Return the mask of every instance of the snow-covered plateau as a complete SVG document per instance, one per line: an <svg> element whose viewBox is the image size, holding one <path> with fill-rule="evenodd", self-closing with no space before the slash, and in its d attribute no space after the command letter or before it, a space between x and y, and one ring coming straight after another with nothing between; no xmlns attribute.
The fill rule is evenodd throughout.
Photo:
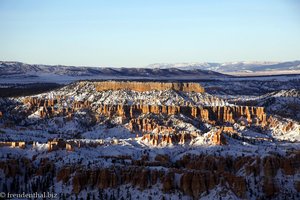
<svg viewBox="0 0 300 200"><path fill-rule="evenodd" d="M0 98L0 191L7 193L35 193L50 192L58 194L58 199L278 199L300 199L300 124L299 79L288 80L255 80L257 82L233 80L225 80L191 83L167 83L147 82L147 87L140 87L146 82L130 81L78 81L56 89L35 95ZM106 90L100 89L105 84ZM282 85L281 81L288 83Z"/></svg>

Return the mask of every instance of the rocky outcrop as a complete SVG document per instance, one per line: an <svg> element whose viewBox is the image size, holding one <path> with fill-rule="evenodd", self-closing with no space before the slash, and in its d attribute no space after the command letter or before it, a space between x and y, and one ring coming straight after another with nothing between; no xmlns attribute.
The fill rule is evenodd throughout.
<svg viewBox="0 0 300 200"><path fill-rule="evenodd" d="M97 92L98 91L113 90L117 90L124 89L138 91L138 92L142 92L154 90L171 90L187 92L194 92L203 93L205 88L201 87L198 83L171 83L155 82L151 82L123 81L104 81L102 82L96 82L95 84Z"/></svg>
<svg viewBox="0 0 300 200"><path fill-rule="evenodd" d="M83 170L78 170L74 176L73 179L73 192L77 194L87 185L89 176L88 177L88 172Z"/></svg>
<svg viewBox="0 0 300 200"><path fill-rule="evenodd" d="M147 133L143 135L142 140L151 144L154 146L162 145L175 144L185 144L185 143L190 141L195 138L195 134L194 136L193 133L189 134L185 134L184 131L180 131L180 132L169 133L159 134L152 134Z"/></svg>
<svg viewBox="0 0 300 200"><path fill-rule="evenodd" d="M4 147L5 146L13 148L20 148L24 149L26 144L24 141L20 141L4 142L0 141L0 147Z"/></svg>
<svg viewBox="0 0 300 200"><path fill-rule="evenodd" d="M268 116L267 122L270 128L273 128L278 129L283 133L287 133L291 131L296 131L300 132L300 126L296 124L298 123L294 121L285 120L287 121L282 121L277 117L270 116L269 118Z"/></svg>
<svg viewBox="0 0 300 200"><path fill-rule="evenodd" d="M150 105L146 105L138 104L136 105L100 105L98 109L98 113L109 116L116 115L132 118L141 114L146 114L150 113L157 114L163 114L172 115L181 114L195 118L203 121L215 123L222 123L227 122L232 123L242 120L240 121L246 125L254 124L263 126L267 125L266 114L263 107L236 106L222 106L208 107L210 106L203 107L181 106L172 106Z"/></svg>
<svg viewBox="0 0 300 200"><path fill-rule="evenodd" d="M271 179L265 178L263 182L263 191L265 195L267 198L271 198L275 196L276 196L276 195L279 191L279 189L277 185L276 184L273 179Z"/></svg>
<svg viewBox="0 0 300 200"><path fill-rule="evenodd" d="M28 104L33 107L35 106L40 107L44 107L53 106L59 101L61 97L57 97L49 99L45 99L36 97L26 97L25 99L24 97L23 103Z"/></svg>
<svg viewBox="0 0 300 200"><path fill-rule="evenodd" d="M71 167L67 166L65 167L64 167L58 171L56 178L58 182L61 181L63 181L63 183L67 183L70 179L71 174L73 173L73 169Z"/></svg>
<svg viewBox="0 0 300 200"><path fill-rule="evenodd" d="M175 190L175 179L174 172L170 172L168 173L163 177L162 182L162 190L165 192L171 192L174 188Z"/></svg>
<svg viewBox="0 0 300 200"><path fill-rule="evenodd" d="M263 167L264 173L266 177L272 177L276 176L277 172L280 167L280 159L278 157L272 156L268 156L263 159Z"/></svg>
<svg viewBox="0 0 300 200"><path fill-rule="evenodd" d="M67 116L69 120L73 118L76 111L82 109L89 110L91 121L91 123L95 123L99 118L99 116L113 117L114 116L120 116L124 119L135 119L142 114L149 114L149 113L157 115L163 114L164 115L176 115L181 114L194 119L204 122L221 125L225 123L240 123L246 126L255 125L264 127L268 124L265 111L263 107L239 106L195 106L187 105L183 106L173 105L148 105L143 103L130 105L126 104L99 104L92 109L91 102L86 100L82 101L75 101L68 99L67 100L62 97L56 97L53 99L41 99L36 97L24 98L24 103L29 103L30 111L34 112L38 110L40 117ZM289 124L283 129L287 131L293 129L293 124ZM150 129L145 131L150 131L151 128L144 127L142 128L137 128L140 130L144 128ZM132 121L132 125L139 123L136 121Z"/></svg>
<svg viewBox="0 0 300 200"><path fill-rule="evenodd" d="M287 132L293 129L294 125L295 124L291 121L289 122L283 127L282 131L286 133Z"/></svg>
<svg viewBox="0 0 300 200"><path fill-rule="evenodd" d="M41 176L46 176L48 173L48 175L51 174L52 176L55 170L55 166L54 161L53 163L50 159L46 158L42 158L44 159L41 159L38 167L36 171L36 175Z"/></svg>
<svg viewBox="0 0 300 200"><path fill-rule="evenodd" d="M225 145L227 144L226 139L223 134L223 128L222 128L218 130L217 130L213 136L212 141L214 144L219 145Z"/></svg>
<svg viewBox="0 0 300 200"><path fill-rule="evenodd" d="M64 149L66 147L66 143L65 141L61 139L56 139L56 138L52 140L49 140L47 143L47 147L48 151L52 151L60 149Z"/></svg>
<svg viewBox="0 0 300 200"><path fill-rule="evenodd" d="M244 118L243 123L248 124L255 124L259 125L264 126L267 124L266 119L266 114L263 107L259 107L241 106L214 106L216 107L211 107L203 108L208 110L208 119L212 121L233 123L237 121L241 118ZM201 119L201 114L200 117Z"/></svg>
<svg viewBox="0 0 300 200"><path fill-rule="evenodd" d="M228 173L224 173L223 175L226 181L230 186L230 187L235 194L239 197L241 198L245 198L246 197L246 193L247 189L246 182L244 177L233 175L235 174Z"/></svg>

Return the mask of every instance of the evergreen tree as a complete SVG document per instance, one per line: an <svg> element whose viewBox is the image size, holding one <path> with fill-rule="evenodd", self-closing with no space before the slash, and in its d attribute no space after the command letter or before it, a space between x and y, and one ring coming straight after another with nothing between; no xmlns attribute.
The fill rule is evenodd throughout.
<svg viewBox="0 0 300 200"><path fill-rule="evenodd" d="M98 199L103 200L103 191L104 190L100 189L98 191Z"/></svg>

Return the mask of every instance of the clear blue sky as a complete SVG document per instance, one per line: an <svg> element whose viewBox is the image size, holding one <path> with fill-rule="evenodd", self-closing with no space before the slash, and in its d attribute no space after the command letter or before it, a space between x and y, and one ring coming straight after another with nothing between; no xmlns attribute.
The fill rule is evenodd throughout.
<svg viewBox="0 0 300 200"><path fill-rule="evenodd" d="M0 0L0 60L17 61L29 63L99 66L144 66L151 63L202 62L257 61L283 61L300 59L300 1L296 0L188 0L97 0Z"/></svg>

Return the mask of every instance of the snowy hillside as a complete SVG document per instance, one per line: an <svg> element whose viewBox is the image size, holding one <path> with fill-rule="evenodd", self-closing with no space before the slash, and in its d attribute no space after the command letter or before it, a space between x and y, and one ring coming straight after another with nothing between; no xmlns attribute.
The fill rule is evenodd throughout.
<svg viewBox="0 0 300 200"><path fill-rule="evenodd" d="M158 68L112 68L90 67L63 66L57 65L53 66L49 65L34 65L17 62L0 62L0 83L4 84L11 83L32 83L41 82L64 83L69 83L77 80L110 79L141 79L166 80L205 79L226 77L228 76L208 70L195 69L189 70L182 70L175 68L162 69Z"/></svg>
<svg viewBox="0 0 300 200"><path fill-rule="evenodd" d="M174 63L176 64L168 63L158 63L149 65L146 67L153 68L151 67L160 68L175 68L187 70L196 69L207 70L211 70L216 71L221 73L226 72L231 72L246 71L253 72L262 71L283 70L300 70L300 61L292 61L290 62L237 62L215 63Z"/></svg>
<svg viewBox="0 0 300 200"><path fill-rule="evenodd" d="M274 114L284 117L291 118L300 121L300 90L298 89L291 89L289 90L281 90L274 92L269 93L259 96L248 98L243 99L239 98L234 100L232 100L232 102L239 103L244 103L250 105L261 106L265 107L268 112Z"/></svg>

